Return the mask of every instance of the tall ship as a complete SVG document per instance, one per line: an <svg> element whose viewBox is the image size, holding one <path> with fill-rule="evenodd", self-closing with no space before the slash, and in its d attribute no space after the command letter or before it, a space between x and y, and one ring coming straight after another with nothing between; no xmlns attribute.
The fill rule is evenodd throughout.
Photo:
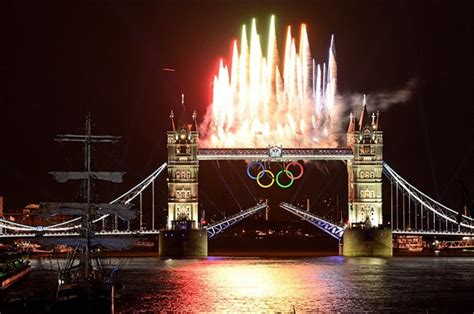
<svg viewBox="0 0 474 314"><path fill-rule="evenodd" d="M43 239L42 241L52 245L67 245L73 248L67 255L64 265L58 271L58 284L55 296L54 309L60 312L65 312L72 308L76 311L81 310L105 313L113 312L114 300L114 293L116 286L114 275L118 268L105 266L100 255L100 248L115 249L131 246L130 240L122 239L102 239L94 233L93 223L105 215L112 215L128 222L136 216L136 211L132 210L131 205L123 203L102 203L93 201L92 196L93 181L98 180L115 183L122 182L124 172L93 171L91 164L92 145L100 143L117 143L121 137L106 135L92 135L91 128L91 117L90 113L86 116L85 133L80 135L70 134L57 135L56 142L78 142L83 144L84 158L84 166L83 171L56 171L50 173L57 182L64 183L70 181L81 181L81 202L44 202L39 205L43 216L48 217L60 214L80 217L77 228L78 236L65 238Z"/></svg>

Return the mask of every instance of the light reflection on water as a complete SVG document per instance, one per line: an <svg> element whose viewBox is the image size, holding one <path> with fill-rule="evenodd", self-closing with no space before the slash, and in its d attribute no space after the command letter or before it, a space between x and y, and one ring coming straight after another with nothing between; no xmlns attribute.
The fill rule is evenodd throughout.
<svg viewBox="0 0 474 314"><path fill-rule="evenodd" d="M318 258L286 259L265 259L211 258L204 260L160 260L156 258L134 258L119 275L127 287L117 302L118 311L178 311L201 312L291 312L294 306L297 312L334 311L352 312L359 311L430 311L438 309L470 311L474 309L472 285L474 281L474 258L394 258L390 259L374 258L365 258L322 257Z"/></svg>
<svg viewBox="0 0 474 314"><path fill-rule="evenodd" d="M171 311L190 312L292 312L294 306L296 312L419 312L457 312L474 313L474 257L419 257L365 258L325 257L291 259L233 258L210 258L201 260L161 260L157 258L114 258L110 260L111 265L125 265L118 275L125 287L116 300L117 313L127 313ZM28 293L38 290L54 290L57 283L57 259L31 259L33 269L26 279L16 283L6 293Z"/></svg>
<svg viewBox="0 0 474 314"><path fill-rule="evenodd" d="M187 296L185 300L177 301L183 303L183 310L193 310L196 302L202 303L211 311L247 311L290 310L292 304L302 304L325 291L330 290L324 280L319 280L318 288L314 289L306 282L301 281L312 281L311 276L299 278L306 273L319 277L321 268L317 267L310 270L307 267L290 262L281 261L274 263L256 261L226 260L227 261L194 263L175 269L171 275L175 277L183 288L183 293ZM285 267L283 272L281 266Z"/></svg>

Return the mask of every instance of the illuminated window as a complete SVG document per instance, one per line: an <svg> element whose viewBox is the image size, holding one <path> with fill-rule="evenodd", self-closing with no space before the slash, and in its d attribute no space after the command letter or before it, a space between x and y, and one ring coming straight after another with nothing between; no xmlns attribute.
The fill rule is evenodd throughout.
<svg viewBox="0 0 474 314"><path fill-rule="evenodd" d="M363 190L361 190L360 193L360 197L363 198L375 198L375 191L367 189Z"/></svg>

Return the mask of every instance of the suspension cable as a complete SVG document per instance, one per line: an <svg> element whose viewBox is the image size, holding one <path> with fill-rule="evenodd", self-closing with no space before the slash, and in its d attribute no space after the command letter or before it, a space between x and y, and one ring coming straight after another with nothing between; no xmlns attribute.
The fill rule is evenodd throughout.
<svg viewBox="0 0 474 314"><path fill-rule="evenodd" d="M76 222L82 219L81 217L76 217L76 218L59 223L47 226L31 226L12 222L4 219L0 219L0 223L3 228L20 231L65 231L79 228L81 225L76 225L69 227L60 227L75 222ZM146 178L134 187L127 192L123 194L109 203L109 204L113 204L122 201L126 204L128 204L136 197L158 177L166 167L167 163L165 162L156 170ZM106 214L92 221L93 224L108 217L111 214Z"/></svg>

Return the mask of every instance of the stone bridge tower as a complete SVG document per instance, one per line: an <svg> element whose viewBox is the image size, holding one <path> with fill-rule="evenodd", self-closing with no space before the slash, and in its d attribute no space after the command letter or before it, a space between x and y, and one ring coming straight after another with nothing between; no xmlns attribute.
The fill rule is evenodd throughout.
<svg viewBox="0 0 474 314"><path fill-rule="evenodd" d="M383 150L383 133L380 129L380 117L379 112L369 115L366 105L364 96L363 108L358 123L351 112L347 136L347 144L353 151L354 159L347 162L348 178L348 210L349 226L344 233L343 244L343 255L348 256L392 256L392 235L390 230L383 228L382 201Z"/></svg>
<svg viewBox="0 0 474 314"><path fill-rule="evenodd" d="M168 166L168 214L166 230L160 230L159 241L159 252L160 256L174 257L192 257L207 256L207 234L206 230L201 229L198 211L198 178L199 162L197 156L199 135L196 118L196 112L192 114L193 123L189 124L185 122L185 118L184 95L182 103L183 107L177 128L175 124L173 111L170 115L172 130L167 132Z"/></svg>
<svg viewBox="0 0 474 314"><path fill-rule="evenodd" d="M349 196L349 223L352 227L353 224L365 225L365 227L377 227L383 224L382 217L382 181L383 159L383 133L379 128L379 112L373 113L370 117L364 102L360 119L356 130L356 127L353 115L351 113L349 127L347 137L347 144L353 151L354 155L354 159L348 162Z"/></svg>
<svg viewBox="0 0 474 314"><path fill-rule="evenodd" d="M174 120L172 120L173 130L167 132L168 166L168 209L167 230L187 230L199 228L198 207L198 172L199 166L197 158L197 150L199 134L195 125L191 124L181 123L177 129L174 126ZM173 119L173 111L169 116ZM197 117L194 112L193 121Z"/></svg>

